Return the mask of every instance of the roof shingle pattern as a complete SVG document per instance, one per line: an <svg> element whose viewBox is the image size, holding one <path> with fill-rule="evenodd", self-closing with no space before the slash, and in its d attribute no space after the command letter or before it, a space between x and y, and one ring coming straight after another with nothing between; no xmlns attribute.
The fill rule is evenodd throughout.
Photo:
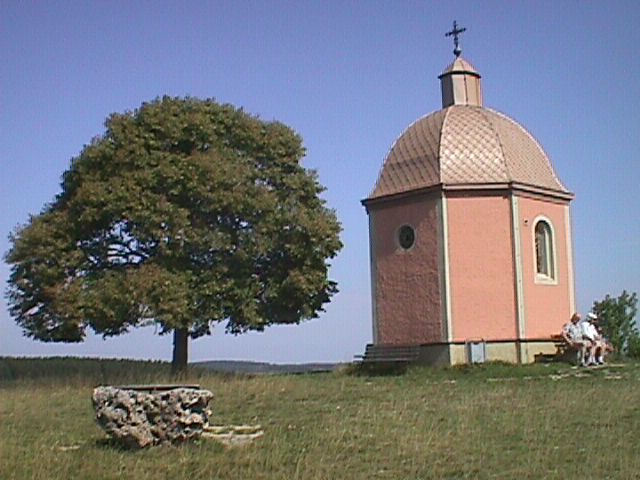
<svg viewBox="0 0 640 480"><path fill-rule="evenodd" d="M396 140L386 159L370 199L431 187L439 184L448 185L463 185L503 183L515 183L539 187L565 193L569 193L556 176L549 160L537 141L519 124L505 115L487 108L463 105L453 105L421 118L415 122Z"/></svg>

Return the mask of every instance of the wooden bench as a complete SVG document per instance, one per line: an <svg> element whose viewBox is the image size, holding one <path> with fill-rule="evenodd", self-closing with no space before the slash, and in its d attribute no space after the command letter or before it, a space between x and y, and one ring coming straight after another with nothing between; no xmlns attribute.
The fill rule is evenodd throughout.
<svg viewBox="0 0 640 480"><path fill-rule="evenodd" d="M419 346L411 345L407 346L403 345L398 346L394 345L381 345L367 344L364 355L356 355L356 363L359 367L360 371L367 373L379 374L396 373L404 372L410 364L415 363L419 355Z"/></svg>
<svg viewBox="0 0 640 480"><path fill-rule="evenodd" d="M379 345L367 344L364 355L357 355L356 357L363 363L392 363L396 362L401 363L409 363L413 362L418 358L419 352L419 347L412 345L407 346L383 345Z"/></svg>
<svg viewBox="0 0 640 480"><path fill-rule="evenodd" d="M580 363L580 349L573 344L566 341L562 334L551 334L551 339L554 343L556 350L555 359L562 361L567 361L576 365Z"/></svg>
<svg viewBox="0 0 640 480"><path fill-rule="evenodd" d="M574 349L571 344L569 344L563 336L562 334L553 334L552 336L551 334L551 339L554 343L554 345L558 351L559 352L563 352L567 350L568 349Z"/></svg>

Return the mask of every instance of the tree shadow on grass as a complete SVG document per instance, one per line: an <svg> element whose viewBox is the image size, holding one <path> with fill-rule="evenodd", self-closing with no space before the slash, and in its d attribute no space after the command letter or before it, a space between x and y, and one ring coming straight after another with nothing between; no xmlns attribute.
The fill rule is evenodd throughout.
<svg viewBox="0 0 640 480"><path fill-rule="evenodd" d="M346 373L357 376L400 376L406 374L409 366L408 362L390 362L381 361L377 362L364 362L352 364Z"/></svg>

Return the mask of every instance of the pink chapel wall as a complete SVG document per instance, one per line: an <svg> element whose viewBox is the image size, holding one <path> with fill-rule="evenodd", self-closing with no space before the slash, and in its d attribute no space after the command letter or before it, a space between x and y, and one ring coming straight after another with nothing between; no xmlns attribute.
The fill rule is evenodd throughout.
<svg viewBox="0 0 640 480"><path fill-rule="evenodd" d="M519 205L522 260L523 284L525 303L525 338L547 338L551 335L560 333L563 324L567 322L573 311L572 279L569 270L573 268L572 261L572 254L568 249L571 244L571 239L567 242L569 219L569 205L530 198L519 198ZM536 219L545 216L551 223L553 229L556 265L556 283L536 283L534 226Z"/></svg>
<svg viewBox="0 0 640 480"><path fill-rule="evenodd" d="M452 335L453 341L486 340L512 340L517 338L516 304L512 233L511 206L509 197L505 195L483 195L458 193L447 198L449 265Z"/></svg>
<svg viewBox="0 0 640 480"><path fill-rule="evenodd" d="M415 345L443 341L439 279L439 254L438 199L423 196L381 205L370 206L370 213L373 263L372 268L375 309L375 323L377 330L376 343L391 345ZM415 230L415 245L406 251L398 245L397 234L399 228L404 225L411 225Z"/></svg>

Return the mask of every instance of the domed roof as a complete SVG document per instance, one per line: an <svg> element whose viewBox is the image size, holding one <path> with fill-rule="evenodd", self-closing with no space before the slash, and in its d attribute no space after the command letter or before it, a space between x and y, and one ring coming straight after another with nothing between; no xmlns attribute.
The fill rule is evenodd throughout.
<svg viewBox="0 0 640 480"><path fill-rule="evenodd" d="M573 196L564 186L555 174L550 161L539 144L527 130L508 116L483 106L481 77L472 64L460 56L460 50L455 35L462 32L454 22L454 33L456 59L439 75L442 97L442 109L421 118L415 122L396 140L387 157L373 191L365 202L379 198L439 186L443 188L474 189L516 188L544 194L569 201Z"/></svg>
<svg viewBox="0 0 640 480"><path fill-rule="evenodd" d="M519 123L503 114L481 106L454 104L423 117L415 122L396 140L387 157L373 191L368 200L424 189L438 185L477 188L481 187L516 186L526 189L531 189L568 199L572 196L556 176L548 158L539 144ZM468 73L470 67L463 65Z"/></svg>

